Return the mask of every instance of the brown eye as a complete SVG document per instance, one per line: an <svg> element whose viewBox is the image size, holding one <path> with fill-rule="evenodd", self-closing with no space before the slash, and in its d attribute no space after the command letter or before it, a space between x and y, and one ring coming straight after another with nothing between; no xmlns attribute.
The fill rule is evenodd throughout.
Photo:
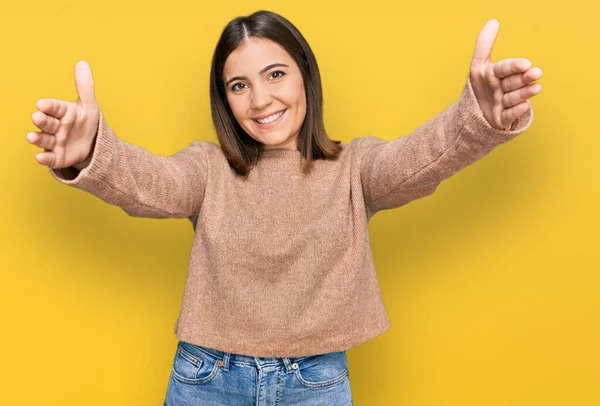
<svg viewBox="0 0 600 406"><path fill-rule="evenodd" d="M236 86L239 85L243 85L243 83L239 82L235 84L231 87L232 92L233 91L240 90L242 89L236 89Z"/></svg>
<svg viewBox="0 0 600 406"><path fill-rule="evenodd" d="M286 74L282 71L278 71L280 70L276 71L275 71L271 73L271 75L275 74L280 73L281 75L277 77L274 77L274 79L277 79L282 77Z"/></svg>

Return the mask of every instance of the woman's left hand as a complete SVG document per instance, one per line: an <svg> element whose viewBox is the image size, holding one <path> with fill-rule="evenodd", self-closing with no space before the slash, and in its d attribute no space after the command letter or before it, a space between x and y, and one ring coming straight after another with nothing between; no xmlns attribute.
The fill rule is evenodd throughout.
<svg viewBox="0 0 600 406"><path fill-rule="evenodd" d="M492 19L486 23L478 37L473 58L470 67L470 79L474 93L485 118L492 127L502 130L510 130L516 119L525 114L530 107L526 100L541 92L543 86L539 83L529 84L543 76L543 71L539 67L532 68L532 63L526 58L513 58L505 59L495 62L491 62L491 52L499 27L499 21Z"/></svg>

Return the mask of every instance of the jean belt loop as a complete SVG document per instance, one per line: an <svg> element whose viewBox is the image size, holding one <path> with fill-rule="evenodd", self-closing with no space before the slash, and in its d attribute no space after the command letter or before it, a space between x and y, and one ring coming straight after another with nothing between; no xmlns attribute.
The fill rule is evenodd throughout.
<svg viewBox="0 0 600 406"><path fill-rule="evenodd" d="M227 352L224 352L223 361L223 370L227 372L230 369L228 369L231 353Z"/></svg>
<svg viewBox="0 0 600 406"><path fill-rule="evenodd" d="M286 372L289 373L293 371L292 367L292 363L290 359L291 358L283 357L283 361L286 368Z"/></svg>

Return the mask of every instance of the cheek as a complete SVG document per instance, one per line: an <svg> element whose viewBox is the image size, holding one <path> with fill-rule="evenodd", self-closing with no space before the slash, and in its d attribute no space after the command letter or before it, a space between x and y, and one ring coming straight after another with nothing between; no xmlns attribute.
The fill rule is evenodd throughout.
<svg viewBox="0 0 600 406"><path fill-rule="evenodd" d="M290 86L284 89L281 89L280 95L280 99L287 104L292 105L295 109L296 113L295 114L296 118L301 119L304 117L306 109L306 97L303 85L294 84L290 84Z"/></svg>
<svg viewBox="0 0 600 406"><path fill-rule="evenodd" d="M301 82L297 87L296 93L299 106L301 106L301 109L306 110L306 93L305 88L303 83Z"/></svg>
<svg viewBox="0 0 600 406"><path fill-rule="evenodd" d="M304 92L303 90L300 103L304 112L306 112L306 106L307 108L306 101L306 96Z"/></svg>
<svg viewBox="0 0 600 406"><path fill-rule="evenodd" d="M304 89L302 89L297 101L299 115L302 121L303 121L306 115L306 107L307 109L306 100L306 96L304 92Z"/></svg>

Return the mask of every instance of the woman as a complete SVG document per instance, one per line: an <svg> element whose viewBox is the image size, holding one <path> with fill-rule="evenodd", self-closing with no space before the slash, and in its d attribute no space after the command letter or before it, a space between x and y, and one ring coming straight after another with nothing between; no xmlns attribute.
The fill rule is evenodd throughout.
<svg viewBox="0 0 600 406"><path fill-rule="evenodd" d="M79 99L74 103L52 99L39 99L33 121L42 131L27 134L27 141L46 150L35 157L59 182L85 190L137 217L189 218L195 233L180 315L175 327L178 343L167 393L166 405L352 405L346 351L386 331L390 326L380 292L369 243L367 221L378 211L398 207L434 192L440 182L527 129L534 118L529 98L542 91L540 84L528 85L541 77L542 71L521 58L491 63L490 54L499 25L495 19L487 22L479 36L469 75L459 100L408 135L388 142L371 136L354 139L348 145L329 139L323 126L321 78L315 57L302 35L288 20L272 12L262 11L234 19L226 26L216 46L210 74L211 111L220 145L198 140L172 156L159 156L118 139L106 122L94 96L94 84L89 66L83 60L76 65L75 76Z"/></svg>

